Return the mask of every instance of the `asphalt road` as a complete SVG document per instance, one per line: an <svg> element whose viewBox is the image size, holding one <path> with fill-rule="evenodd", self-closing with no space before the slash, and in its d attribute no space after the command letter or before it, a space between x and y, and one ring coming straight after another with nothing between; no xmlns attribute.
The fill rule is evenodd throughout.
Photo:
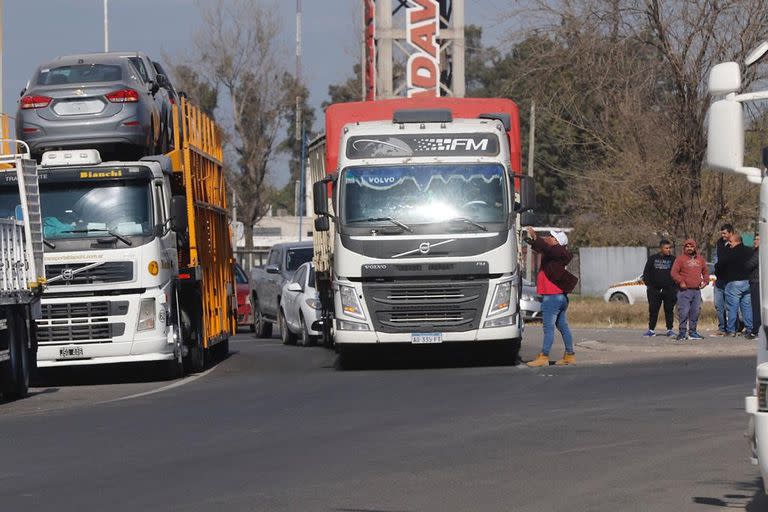
<svg viewBox="0 0 768 512"><path fill-rule="evenodd" d="M392 358L362 371L336 372L333 354L320 348L283 347L278 340L257 340L242 334L232 344L232 355L204 375L172 383L160 383L99 373L85 378L57 374L30 399L0 405L0 510L71 511L389 511L609 511L768 510L768 500L762 497L757 471L746 460L744 397L750 390L754 367L753 358L714 358L538 369L465 364L462 354L444 353Z"/></svg>

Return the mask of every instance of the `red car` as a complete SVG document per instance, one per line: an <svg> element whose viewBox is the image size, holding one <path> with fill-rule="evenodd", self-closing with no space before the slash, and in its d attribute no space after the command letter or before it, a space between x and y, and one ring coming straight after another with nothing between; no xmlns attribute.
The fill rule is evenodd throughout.
<svg viewBox="0 0 768 512"><path fill-rule="evenodd" d="M255 332L254 318L250 292L250 286L248 277L240 265L236 263L234 267L235 278L237 290L237 321L238 327L243 326L248 326L252 332Z"/></svg>

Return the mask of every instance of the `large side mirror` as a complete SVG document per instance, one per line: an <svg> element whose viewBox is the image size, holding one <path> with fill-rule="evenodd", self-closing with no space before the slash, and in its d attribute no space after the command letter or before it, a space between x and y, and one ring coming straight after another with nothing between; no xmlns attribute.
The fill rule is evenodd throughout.
<svg viewBox="0 0 768 512"><path fill-rule="evenodd" d="M316 217L314 221L314 232L326 232L330 230L330 221L327 215L320 217Z"/></svg>
<svg viewBox="0 0 768 512"><path fill-rule="evenodd" d="M162 74L157 74L155 80L158 86L164 88L168 87L169 82L168 78L164 75Z"/></svg>
<svg viewBox="0 0 768 512"><path fill-rule="evenodd" d="M301 285L297 282L292 282L288 284L287 290L291 292L301 292L303 291Z"/></svg>
<svg viewBox="0 0 768 512"><path fill-rule="evenodd" d="M536 215L531 211L527 211L520 214L520 223L521 227L532 226L536 226L537 222Z"/></svg>
<svg viewBox="0 0 768 512"><path fill-rule="evenodd" d="M186 197L182 196L173 196L171 203L171 229L177 233L182 233L186 232L188 228L187 205Z"/></svg>
<svg viewBox="0 0 768 512"><path fill-rule="evenodd" d="M738 62L725 62L714 66L710 72L708 82L708 89L710 94L715 95L724 95L741 90L741 72Z"/></svg>
<svg viewBox="0 0 768 512"><path fill-rule="evenodd" d="M152 94L156 94L159 90L160 89L160 85L157 80L150 82L150 91Z"/></svg>
<svg viewBox="0 0 768 512"><path fill-rule="evenodd" d="M317 215L324 216L328 215L328 196L327 183L323 181L314 182L313 189L313 195L314 213Z"/></svg>
<svg viewBox="0 0 768 512"><path fill-rule="evenodd" d="M274 264L270 264L265 267L265 269L266 273L271 274L279 274L280 270L279 265Z"/></svg>
<svg viewBox="0 0 768 512"><path fill-rule="evenodd" d="M536 206L535 184L532 178L525 177L520 179L520 202L517 210L520 214L534 210Z"/></svg>

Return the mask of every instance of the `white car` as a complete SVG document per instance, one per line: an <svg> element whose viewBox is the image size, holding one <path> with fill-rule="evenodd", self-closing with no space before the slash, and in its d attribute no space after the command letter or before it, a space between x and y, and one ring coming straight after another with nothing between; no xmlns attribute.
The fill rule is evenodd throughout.
<svg viewBox="0 0 768 512"><path fill-rule="evenodd" d="M642 279L642 275L637 278L610 286L604 294L604 302L613 302L627 304L634 304L637 302L647 302L646 287ZM710 275L710 281L708 285L702 289L702 299L706 302L713 302L713 291L714 283L716 279L713 274L713 264L708 263Z"/></svg>
<svg viewBox="0 0 768 512"><path fill-rule="evenodd" d="M278 322L281 338L284 344L291 345L296 344L298 340L302 346L309 346L315 343L321 332L315 330L320 319L321 307L320 300L315 285L315 271L314 266L310 261L301 265L296 271L292 279L286 282L283 286L280 299L280 307Z"/></svg>
<svg viewBox="0 0 768 512"><path fill-rule="evenodd" d="M520 299L520 308L522 312L524 320L528 322L541 319L541 308L542 296L537 294L536 285L526 279L523 279L522 293Z"/></svg>

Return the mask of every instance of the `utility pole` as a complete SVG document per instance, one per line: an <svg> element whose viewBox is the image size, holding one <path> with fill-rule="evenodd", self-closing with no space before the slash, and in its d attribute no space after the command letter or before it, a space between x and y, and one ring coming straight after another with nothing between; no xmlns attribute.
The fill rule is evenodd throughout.
<svg viewBox="0 0 768 512"><path fill-rule="evenodd" d="M105 53L109 52L109 33L108 10L108 0L104 0L103 4L104 14L104 51Z"/></svg>
<svg viewBox="0 0 768 512"><path fill-rule="evenodd" d="M534 99L531 104L529 128L527 174L533 182L534 170L535 140L535 128L536 118L535 116L536 104ZM526 252L526 277L529 281L533 281L533 252L530 246L528 246Z"/></svg>
<svg viewBox="0 0 768 512"><path fill-rule="evenodd" d="M302 38L301 40L302 28L302 5L301 0L296 0L296 82L296 131L295 135L300 147L299 176L300 180L298 206L296 213L298 217L298 242L302 241L303 222L304 212L304 200L305 148L305 132L302 117L301 92L302 83L301 76Z"/></svg>

